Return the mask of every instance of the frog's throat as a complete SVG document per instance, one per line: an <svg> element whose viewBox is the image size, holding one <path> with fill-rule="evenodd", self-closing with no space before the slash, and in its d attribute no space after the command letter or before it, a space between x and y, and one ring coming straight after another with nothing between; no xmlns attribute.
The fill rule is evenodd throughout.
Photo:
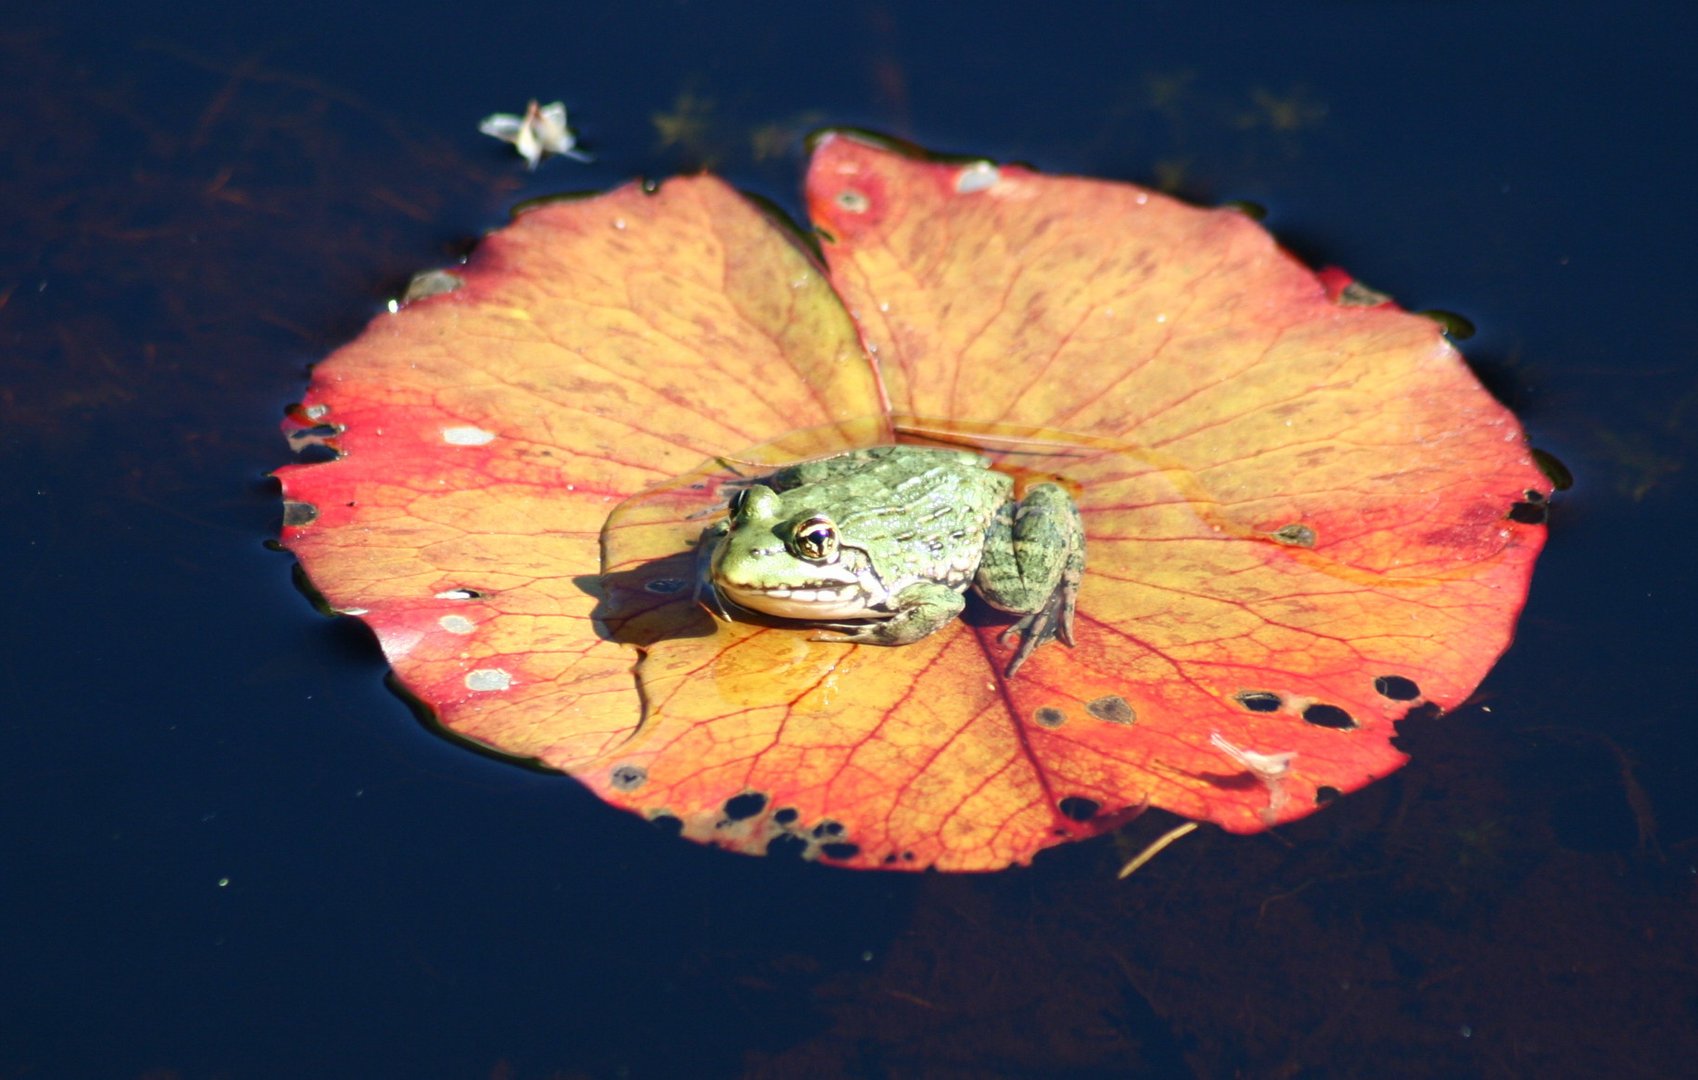
<svg viewBox="0 0 1698 1080"><path fill-rule="evenodd" d="M890 612L880 606L884 596L872 592L859 583L833 583L812 587L749 587L719 579L714 586L727 600L741 608L777 617L809 621L876 618L888 616Z"/></svg>

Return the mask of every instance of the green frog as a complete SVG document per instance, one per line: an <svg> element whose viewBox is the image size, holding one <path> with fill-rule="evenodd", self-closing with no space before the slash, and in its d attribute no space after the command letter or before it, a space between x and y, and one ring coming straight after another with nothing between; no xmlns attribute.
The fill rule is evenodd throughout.
<svg viewBox="0 0 1698 1080"><path fill-rule="evenodd" d="M1022 616L999 639L1022 636L1006 672L1011 677L1037 646L1057 638L1072 646L1076 599L1085 563L1083 525L1071 496L1056 483L1035 483L1017 501L1012 478L991 468L988 459L970 451L899 445L872 447L799 463L739 484L729 503L729 516L704 531L697 552L697 596L722 618L734 622L740 612L802 622L816 630L816 640L885 645L911 644L941 628L962 613L969 585L993 607Z"/></svg>

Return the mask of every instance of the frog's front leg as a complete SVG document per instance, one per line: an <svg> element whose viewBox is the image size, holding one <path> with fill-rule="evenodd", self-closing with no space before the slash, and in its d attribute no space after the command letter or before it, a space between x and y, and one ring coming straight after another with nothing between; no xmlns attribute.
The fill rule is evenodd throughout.
<svg viewBox="0 0 1698 1080"><path fill-rule="evenodd" d="M721 520L705 528L698 539L694 563L695 578L692 602L708 609L726 622L732 621L718 592L713 583L711 566L714 554L720 542L730 530L729 520Z"/></svg>
<svg viewBox="0 0 1698 1080"><path fill-rule="evenodd" d="M958 617L965 608L965 599L961 593L940 583L923 582L909 586L894 598L896 612L887 618L863 622L823 624L814 640L893 646L909 644L929 635Z"/></svg>
<svg viewBox="0 0 1698 1080"><path fill-rule="evenodd" d="M985 548L975 581L976 590L994 607L1024 616L1000 635L1002 642L1017 634L1023 636L1006 672L1010 678L1038 646L1058 637L1071 647L1077 596L1085 565L1084 532L1080 514L1070 495L1058 485L1046 483L1032 486L1018 503L1009 503L986 530Z"/></svg>

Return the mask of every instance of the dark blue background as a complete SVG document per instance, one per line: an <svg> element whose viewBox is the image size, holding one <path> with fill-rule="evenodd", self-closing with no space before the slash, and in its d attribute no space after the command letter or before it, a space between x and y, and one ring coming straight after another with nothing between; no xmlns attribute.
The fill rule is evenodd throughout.
<svg viewBox="0 0 1698 1080"><path fill-rule="evenodd" d="M771 4L318 5L53 4L0 19L0 454L7 637L0 664L0 1077L937 1075L1677 1075L1698 1055L1698 800L1693 783L1693 429L1698 420L1693 14L1689 4L1363 3ZM384 664L357 623L322 621L291 586L289 558L264 549L280 518L268 471L289 457L275 426L312 362L358 331L415 269L450 261L524 197L707 166L797 212L802 131L822 123L871 127L936 148L1161 185L1196 201L1255 200L1280 238L1311 262L1340 264L1410 307L1458 310L1481 328L1463 347L1484 379L1579 479L1561 496L1518 642L1467 707L1409 728L1404 772L1272 837L1194 836L1124 883L1113 870L1168 822L1045 854L1029 869L972 877L859 874L728 856L662 837L560 778L485 759L430 734L382 684ZM552 162L532 174L475 124L530 97L565 98L594 163Z"/></svg>

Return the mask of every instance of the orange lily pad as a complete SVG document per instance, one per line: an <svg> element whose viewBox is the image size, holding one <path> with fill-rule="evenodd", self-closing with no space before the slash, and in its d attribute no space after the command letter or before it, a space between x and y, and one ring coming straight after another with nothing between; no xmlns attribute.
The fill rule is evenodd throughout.
<svg viewBox="0 0 1698 1080"><path fill-rule="evenodd" d="M1246 833L1294 819L1401 766L1394 725L1414 706L1448 708L1467 697L1508 643L1540 547L1548 488L1512 415L1485 393L1437 326L1332 272L1311 273L1240 212L1198 209L1137 186L920 157L835 132L817 140L806 189L824 266L781 224L710 176L537 205L485 241L471 260L322 363L287 427L294 442L330 445L336 460L278 470L288 508L283 539L331 607L369 622L402 682L457 736L573 774L609 802L738 852L791 851L848 866L985 870L1027 861L1044 846L1105 831L1151 805ZM1019 482L1056 479L1073 493L1085 520L1088 561L1072 648L1045 644L1009 679L1003 615L974 601L963 618L914 644L889 649L816 641L804 627L720 621L695 603L695 542L736 481L798 459L900 441L975 445Z"/></svg>

